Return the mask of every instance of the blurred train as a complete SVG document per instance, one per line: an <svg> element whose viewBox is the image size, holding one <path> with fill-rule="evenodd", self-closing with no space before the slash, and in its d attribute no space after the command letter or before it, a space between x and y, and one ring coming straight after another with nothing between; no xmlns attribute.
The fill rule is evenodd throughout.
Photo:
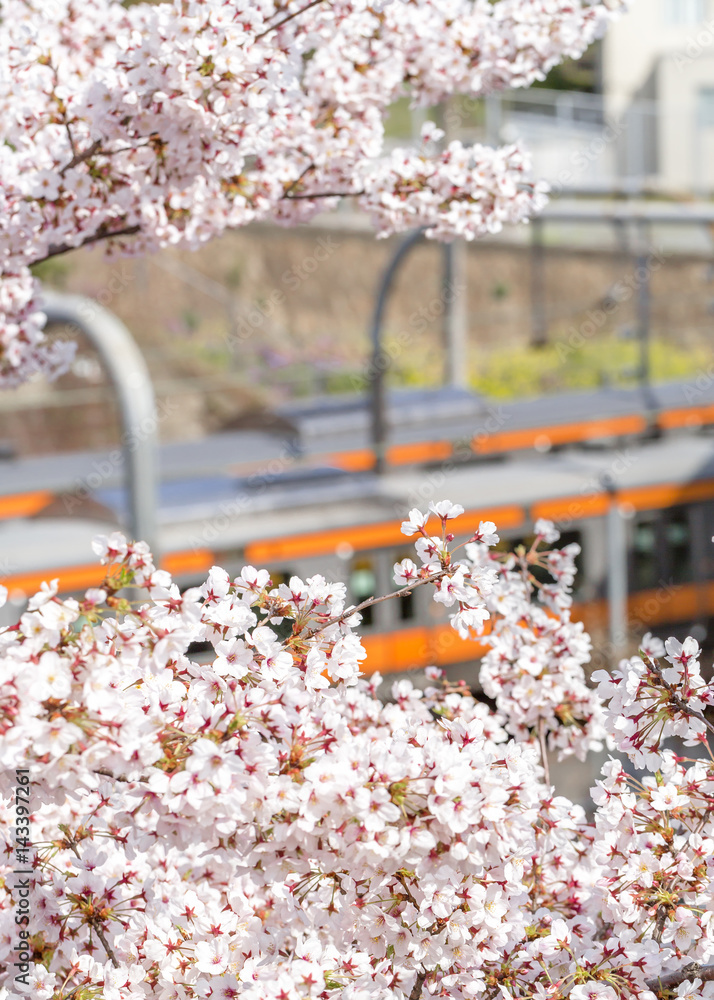
<svg viewBox="0 0 714 1000"><path fill-rule="evenodd" d="M234 575L246 563L268 568L274 582L318 572L347 583L352 603L393 589L393 562L411 554L410 540L400 534L399 522L411 507L424 507L432 499L449 498L466 509L454 528L465 536L486 519L496 521L505 545L527 538L537 517L554 519L566 542L577 541L582 547L575 597L576 613L597 636L605 637L619 586L632 631L678 629L706 639L714 611L714 381L706 372L696 381L633 389L611 389L501 405L461 390L394 391L389 398L390 443L386 473L374 475L368 406L358 397L330 397L281 408L269 428L247 427L193 442L161 446L158 515L161 563L183 588L200 582L211 565L220 564ZM76 593L102 578L89 546L93 535L122 527L126 513L119 452L0 459L0 580L11 593L0 624L9 624L43 580L59 577L62 593ZM368 653L366 671L394 672L434 664L462 673L482 652L477 642L461 640L447 624L444 612L422 588L409 597L378 604L366 613L362 630ZM614 550L610 533L619 519L624 543Z"/></svg>

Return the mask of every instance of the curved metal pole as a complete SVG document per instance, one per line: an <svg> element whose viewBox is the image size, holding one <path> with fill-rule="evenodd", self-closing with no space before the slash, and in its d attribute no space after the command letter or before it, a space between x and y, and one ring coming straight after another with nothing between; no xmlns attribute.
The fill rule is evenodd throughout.
<svg viewBox="0 0 714 1000"><path fill-rule="evenodd" d="M72 325L88 338L99 354L117 394L121 415L123 460L129 511L129 527L134 539L147 542L157 559L156 507L157 487L156 448L158 420L152 383L145 361L129 331L119 319L97 303L85 297L43 289L43 310L51 323Z"/></svg>
<svg viewBox="0 0 714 1000"><path fill-rule="evenodd" d="M375 471L379 474L383 473L386 465L386 427L385 384L384 375L388 362L382 349L382 328L387 301L394 278L405 257L424 237L425 229L421 228L408 234L399 245L382 279L377 298L371 329L372 356L371 363L371 387L372 445L375 456Z"/></svg>

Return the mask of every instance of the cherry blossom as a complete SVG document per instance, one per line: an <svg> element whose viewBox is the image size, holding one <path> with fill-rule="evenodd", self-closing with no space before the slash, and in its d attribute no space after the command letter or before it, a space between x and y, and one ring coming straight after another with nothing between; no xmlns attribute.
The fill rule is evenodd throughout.
<svg viewBox="0 0 714 1000"><path fill-rule="evenodd" d="M544 205L544 186L531 178L528 155L515 144L498 149L455 141L435 150L440 131L427 124L420 149L384 150L384 121L393 102L406 95L416 105L433 105L456 93L478 98L502 88L527 86L564 57L577 57L626 5L626 0L430 0L371 4L370 0L317 0L287 4L273 0L183 0L126 7L111 0L4 0L0 38L0 109L4 126L0 157L0 385L15 385L37 372L58 375L71 361L72 344L44 341L41 293L29 267L49 257L110 239L113 252L136 254L180 244L192 249L230 228L268 219L287 225L305 222L347 195L370 217L380 237L418 226L437 239L474 238L526 219Z"/></svg>
<svg viewBox="0 0 714 1000"><path fill-rule="evenodd" d="M204 584L181 594L143 545L115 536L96 541L107 565L106 579L84 600L63 600L54 583L41 590L17 625L0 630L0 841L0 965L3 1000L32 996L47 1000L206 998L400 1000L428 997L649 999L714 995L714 762L707 741L712 688L702 680L694 640L645 643L649 650L596 677L600 695L584 682L590 643L569 615L574 547L555 548L557 530L544 523L529 551L499 552L472 538L430 536L426 514L414 511L405 525L425 559L402 561L403 593L425 586L452 619L491 616L480 682L496 703L495 710L430 667L424 691L405 678L393 683L391 701L377 699L380 677L360 675L365 653L358 636L359 614L347 603L345 587L318 576L274 587L267 573L248 566L234 579L215 566ZM31 788L32 960L15 976L14 775L27 767ZM582 755L611 740L630 761L610 756L592 793L591 815L555 790L547 773L550 753ZM209 643L214 653L198 662L187 650L193 642ZM697 749L692 758L679 751L688 741Z"/></svg>

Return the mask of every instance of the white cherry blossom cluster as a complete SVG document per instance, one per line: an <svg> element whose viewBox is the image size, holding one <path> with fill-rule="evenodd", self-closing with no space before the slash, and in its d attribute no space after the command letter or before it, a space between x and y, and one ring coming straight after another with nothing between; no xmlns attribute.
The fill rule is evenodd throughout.
<svg viewBox="0 0 714 1000"><path fill-rule="evenodd" d="M714 996L714 763L700 731L711 696L699 673L693 640L659 649L652 640L642 661L650 678L633 683L630 660L601 682L612 708L573 699L572 718L536 699L553 746L578 752L579 743L558 740L556 726L589 730L581 744L593 745L596 709L612 737L621 711L647 734L648 752L637 777L611 758L595 788L592 819L546 781L546 742L534 737L537 719L506 718L526 706L514 675L530 657L541 665L533 680L578 694L585 646L566 656L573 549L542 549L557 533L544 521L529 552L498 553L496 526L486 521L463 545L452 546L461 508L445 501L411 512L402 530L416 537L416 557L394 567L403 592L427 585L461 631L492 618L485 678L498 686L499 647L504 678L497 712L431 668L426 691L397 680L388 704L376 698L380 677L360 677L359 607L346 606L346 589L319 576L274 587L266 571L246 566L236 578L215 567L204 584L182 594L145 547L115 534L97 541L97 552L108 565L105 581L79 600L59 598L57 581L44 585L16 624L0 632L0 998L50 1000L235 1000L418 1000L429 997L496 1000L649 1000ZM16 939L13 845L15 768L28 768L31 784L32 958L25 973L13 965ZM672 734L696 744L703 756L690 760L659 744L649 722L668 707ZM528 579L535 565L550 567L553 584ZM193 654L195 642L209 647L210 657ZM630 730L627 749L639 752ZM668 667L653 657L666 651Z"/></svg>
<svg viewBox="0 0 714 1000"><path fill-rule="evenodd" d="M697 642L690 636L682 643L672 637L664 644L648 635L644 637L641 655L621 662L619 670L612 676L606 672L595 672L592 679L599 683L599 695L608 701L608 727L616 738L617 749L628 756L637 767L658 766L662 741L678 736L689 747L707 746L708 724L703 712L714 704L714 688L702 678L699 660L701 653ZM657 658L666 657L669 666L661 667Z"/></svg>
<svg viewBox="0 0 714 1000"><path fill-rule="evenodd" d="M115 253L139 253L177 243L194 248L227 229L270 218L289 225L306 221L344 195L352 195L383 235L422 225L436 238L472 237L527 218L543 204L543 189L529 179L528 159L515 147L497 150L455 144L433 156L405 150L383 155L384 120L393 101L407 95L415 104L433 104L452 94L479 96L499 88L528 85L564 57L579 55L627 0L415 0L375 5L365 0L183 0L126 7L112 0L3 0L0 39L0 115L4 124L0 151L0 385L13 385L40 369L56 375L70 360L64 344L47 354L29 266L48 257L110 238Z"/></svg>
<svg viewBox="0 0 714 1000"><path fill-rule="evenodd" d="M580 550L577 544L543 550L542 545L556 543L560 534L549 521L536 521L533 543L527 551L523 545L498 563L498 556L482 545L467 546L467 552L487 565L498 565L497 584L486 601L496 625L486 640L490 648L482 663L480 677L484 692L494 700L507 719L507 730L521 740L536 739L547 742L548 749L558 751L559 759L574 754L583 761L587 752L601 750L606 735L602 701L586 682L584 667L590 661L591 641L582 624L571 620L572 586L575 575L575 559ZM541 570L540 580L533 573Z"/></svg>

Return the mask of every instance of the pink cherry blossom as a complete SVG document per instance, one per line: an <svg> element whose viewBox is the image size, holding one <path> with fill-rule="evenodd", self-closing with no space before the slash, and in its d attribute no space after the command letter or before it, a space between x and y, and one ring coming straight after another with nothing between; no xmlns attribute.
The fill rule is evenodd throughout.
<svg viewBox="0 0 714 1000"><path fill-rule="evenodd" d="M359 676L364 654L343 586L317 576L274 588L266 573L249 567L232 582L214 567L204 585L168 601L146 546L116 537L98 547L139 593L119 615L112 603L117 578L112 574L92 594L93 619L76 628L75 614L87 601L61 600L54 585L43 589L16 627L0 630L0 804L4 892L0 897L0 965L10 968L18 900L12 882L16 810L15 768L26 768L30 784L32 894L49 968L33 960L21 993L56 1000L83 992L116 1000L250 996L258 1000L344 995L365 1000L404 1000L427 995L658 1000L661 996L710 996L714 941L714 778L710 756L689 758L661 744L673 736L685 743L706 728L704 683L693 660L681 656L693 643L668 644L669 662L635 656L596 678L605 704L583 679L590 645L569 614L569 571L542 585L530 573L532 565L570 567L574 548L501 553L471 539L436 544L429 569L405 587L428 587L436 599L450 593L452 621L492 614L481 680L496 702L496 712L431 668L424 691L400 678L386 703L375 697L381 678ZM592 816L557 792L547 774L550 752L585 754L611 739L643 770L637 777L610 758L592 792ZM216 655L199 665L187 651L197 635L212 644ZM279 601L282 639L255 613ZM225 623L225 608L242 609L254 618ZM690 970L692 961L706 971L706 982Z"/></svg>
<svg viewBox="0 0 714 1000"><path fill-rule="evenodd" d="M379 237L422 226L432 238L473 238L525 220L544 205L545 187L531 177L528 155L516 144L497 149L455 140L438 150L439 130L427 124L420 149L384 150L384 121L395 101L406 96L416 105L433 105L456 93L476 98L503 88L527 86L565 57L578 57L625 5L625 0L426 0L420 3L343 0L287 5L271 0L193 0L125 6L109 0L56 0L40 5L21 0L5 0L0 41L0 109L4 122L0 159L0 385L16 385L38 371L54 377L71 364L73 345L44 340L41 291L29 268L34 262L110 238L113 252L137 254L168 246L196 247L229 229L268 219L289 226L307 221L345 196L370 217Z"/></svg>

